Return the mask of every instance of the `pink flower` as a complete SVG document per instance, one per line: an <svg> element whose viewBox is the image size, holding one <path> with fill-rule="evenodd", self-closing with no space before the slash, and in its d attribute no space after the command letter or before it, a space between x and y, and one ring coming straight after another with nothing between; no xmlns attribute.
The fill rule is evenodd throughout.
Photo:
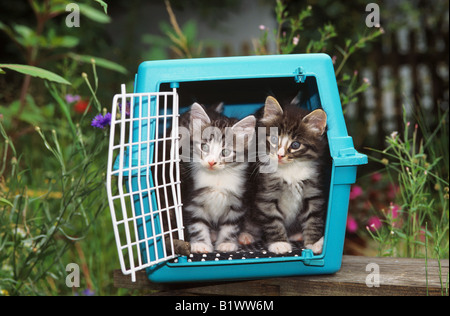
<svg viewBox="0 0 450 316"><path fill-rule="evenodd" d="M378 172L376 172L372 174L371 177L371 178L373 182L377 182L381 181L382 177L382 174Z"/></svg>
<svg viewBox="0 0 450 316"><path fill-rule="evenodd" d="M294 46L298 45L299 41L300 35L297 35L297 36L293 38L293 45L296 45Z"/></svg>
<svg viewBox="0 0 450 316"><path fill-rule="evenodd" d="M354 200L355 199L361 195L362 195L363 191L361 187L357 185L353 185L350 192L350 200Z"/></svg>
<svg viewBox="0 0 450 316"><path fill-rule="evenodd" d="M400 228L403 224L403 220L400 215L401 207L398 205L391 202L389 207L387 211L387 215L389 219L390 218L392 222L392 226L395 227Z"/></svg>
<svg viewBox="0 0 450 316"><path fill-rule="evenodd" d="M375 231L381 228L382 224L381 220L377 216L373 216L369 218L368 223L368 229L372 230L370 231Z"/></svg>
<svg viewBox="0 0 450 316"><path fill-rule="evenodd" d="M347 219L347 223L346 228L347 226L347 232L351 233L355 233L357 231L358 227L358 225L356 221L353 217L349 215Z"/></svg>
<svg viewBox="0 0 450 316"><path fill-rule="evenodd" d="M393 219L394 219L398 218L399 214L399 210L402 209L397 204L391 203L389 209L389 213L391 214Z"/></svg>
<svg viewBox="0 0 450 316"><path fill-rule="evenodd" d="M389 200L394 200L396 196L399 191L399 186L395 185L397 184L390 183L388 186L387 196Z"/></svg>

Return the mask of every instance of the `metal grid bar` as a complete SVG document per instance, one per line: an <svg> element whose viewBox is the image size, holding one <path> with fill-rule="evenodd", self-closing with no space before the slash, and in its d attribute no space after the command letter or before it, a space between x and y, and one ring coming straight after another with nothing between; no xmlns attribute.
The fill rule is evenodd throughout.
<svg viewBox="0 0 450 316"><path fill-rule="evenodd" d="M178 95L175 88L170 92L148 93L126 93L124 84L121 93L113 97L113 101L106 185L117 249L123 275L131 274L132 281L136 281L136 271L140 270L176 257L174 250L174 239L184 240L181 206L180 171L179 165L178 108ZM172 123L172 133L167 129Z"/></svg>

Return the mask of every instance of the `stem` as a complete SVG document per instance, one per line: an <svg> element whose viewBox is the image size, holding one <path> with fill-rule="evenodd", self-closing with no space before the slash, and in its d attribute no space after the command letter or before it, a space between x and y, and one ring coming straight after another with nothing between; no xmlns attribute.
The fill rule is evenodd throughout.
<svg viewBox="0 0 450 316"><path fill-rule="evenodd" d="M35 10L31 0L28 1L34 12L37 20L37 24L35 37L38 38L40 37L44 29L45 24L49 18L49 13L48 15L49 7L49 1L47 0L45 2L45 7L46 11L42 14L40 14ZM20 95L20 107L18 112L15 118L19 118L24 110L26 105L26 97L31 81L31 75L26 75L23 82ZM35 43L35 45L27 48L27 55L26 53L27 64L31 66L36 66L36 62L39 50L39 45Z"/></svg>
<svg viewBox="0 0 450 316"><path fill-rule="evenodd" d="M340 64L338 68L335 73L336 78L344 66L350 56L351 55L347 52L343 55L343 59Z"/></svg>

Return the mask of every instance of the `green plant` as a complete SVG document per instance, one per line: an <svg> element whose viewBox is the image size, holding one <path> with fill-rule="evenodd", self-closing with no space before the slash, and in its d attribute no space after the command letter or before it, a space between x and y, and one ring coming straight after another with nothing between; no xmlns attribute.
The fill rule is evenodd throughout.
<svg viewBox="0 0 450 316"><path fill-rule="evenodd" d="M43 130L36 125L35 130L47 150L41 153L41 166L26 166L27 156L33 152L18 152L0 120L0 129L3 142L0 148L3 162L0 172L1 197L0 210L0 290L11 295L52 294L71 293L72 289L65 287L65 268L67 261L63 259L69 249L85 238L100 213L106 209L107 203L106 193L104 189L104 176L108 139L107 130L100 132L92 128L86 114L74 120L68 112L64 119L52 130ZM98 79L96 75L95 63L92 63L94 85L90 81L85 73L83 77L92 92L91 98L98 109L102 108L95 94L98 87ZM60 88L47 82L48 91L61 108L68 108ZM63 132L67 123L72 127L71 132L67 133Z"/></svg>
<svg viewBox="0 0 450 316"><path fill-rule="evenodd" d="M448 110L440 116L439 124L431 133L424 125L424 117L418 117L420 123L412 125L404 115L404 129L402 133L394 132L386 138L387 148L383 150L370 149L375 153L379 154L379 157L371 156L372 160L383 164L385 169L391 180L399 183L400 189L396 203L400 206L399 217L380 212L386 224L379 229L369 231L374 240L379 244L379 255L415 257L425 257L425 238L435 246L432 247L434 256L439 258L448 257L449 237L449 219L448 146Z"/></svg>
<svg viewBox="0 0 450 316"><path fill-rule="evenodd" d="M29 90L32 76L55 82L71 85L70 81L55 73L54 69L58 69L59 61L70 59L77 63L81 62L89 63L92 57L71 52L80 44L80 38L71 34L68 27L57 28L52 22L57 17L66 13L66 6L74 2L67 0L48 0L44 1L29 1L30 7L34 14L36 21L34 28L29 25L18 24L8 25L0 21L0 31L7 35L16 46L26 65L10 64L0 64L0 74L5 74L4 68L24 74L17 111L7 114L7 110L2 110L3 114L11 117L15 128L18 128L22 114L28 111ZM109 23L110 19L107 14L107 3L101 0L95 0L103 9L103 11L98 10L89 4L85 3L77 3L82 14L96 23ZM122 73L128 72L122 66L102 58L96 58L98 66ZM41 65L48 65L51 69L43 69Z"/></svg>
<svg viewBox="0 0 450 316"><path fill-rule="evenodd" d="M164 0L170 23L161 23L160 27L165 36L159 36L151 34L145 34L142 38L142 43L151 45L149 52L144 55L150 60L159 59L164 59L168 58L166 48L169 48L176 58L193 58L204 57L204 41L197 40L197 23L193 20L188 20L181 28L173 11L170 3L168 0Z"/></svg>
<svg viewBox="0 0 450 316"><path fill-rule="evenodd" d="M280 0L276 0L276 4L275 13L278 26L275 30L270 30L264 26L259 26L262 32L259 40L254 41L254 46L255 54L262 55L273 53L280 54L303 53L327 53L333 57L333 62L337 65L335 73L340 90L341 102L345 112L345 106L350 103L357 101L358 95L365 91L371 84L366 80L358 81L358 72L356 71L351 75L344 71L346 65L349 59L354 53L363 48L369 43L377 39L384 31L380 28L367 34L360 35L354 40L349 38L345 40L345 47L335 46L334 49L330 46L331 39L336 38L338 33L334 26L329 22L318 28L319 38L312 38L308 40L308 37L304 36L305 30L305 21L313 16L313 6L308 6L296 15L292 16L287 9L287 4ZM275 45L275 52L271 52L268 47L271 40ZM340 53L341 59L337 58Z"/></svg>

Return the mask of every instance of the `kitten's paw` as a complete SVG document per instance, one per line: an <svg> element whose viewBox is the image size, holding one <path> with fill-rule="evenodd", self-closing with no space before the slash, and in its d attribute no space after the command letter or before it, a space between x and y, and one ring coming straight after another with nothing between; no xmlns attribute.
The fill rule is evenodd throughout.
<svg viewBox="0 0 450 316"><path fill-rule="evenodd" d="M208 253L213 252L213 248L212 245L202 242L192 242L191 245L191 253Z"/></svg>
<svg viewBox="0 0 450 316"><path fill-rule="evenodd" d="M289 237L289 240L292 241L296 242L303 241L303 235L302 233L298 233L296 234L295 234Z"/></svg>
<svg viewBox="0 0 450 316"><path fill-rule="evenodd" d="M241 245L248 245L254 243L255 241L254 237L249 233L245 232L244 232L240 234L238 240Z"/></svg>
<svg viewBox="0 0 450 316"><path fill-rule="evenodd" d="M323 237L321 237L318 241L313 244L306 245L306 248L312 250L314 254L321 254L323 249Z"/></svg>
<svg viewBox="0 0 450 316"><path fill-rule="evenodd" d="M278 254L282 254L287 253L290 251L292 251L292 247L289 243L285 242L275 242L271 244L270 244L268 248L269 251Z"/></svg>
<svg viewBox="0 0 450 316"><path fill-rule="evenodd" d="M220 252L232 252L237 250L238 249L238 245L236 243L230 242L223 242L216 246L216 250Z"/></svg>

